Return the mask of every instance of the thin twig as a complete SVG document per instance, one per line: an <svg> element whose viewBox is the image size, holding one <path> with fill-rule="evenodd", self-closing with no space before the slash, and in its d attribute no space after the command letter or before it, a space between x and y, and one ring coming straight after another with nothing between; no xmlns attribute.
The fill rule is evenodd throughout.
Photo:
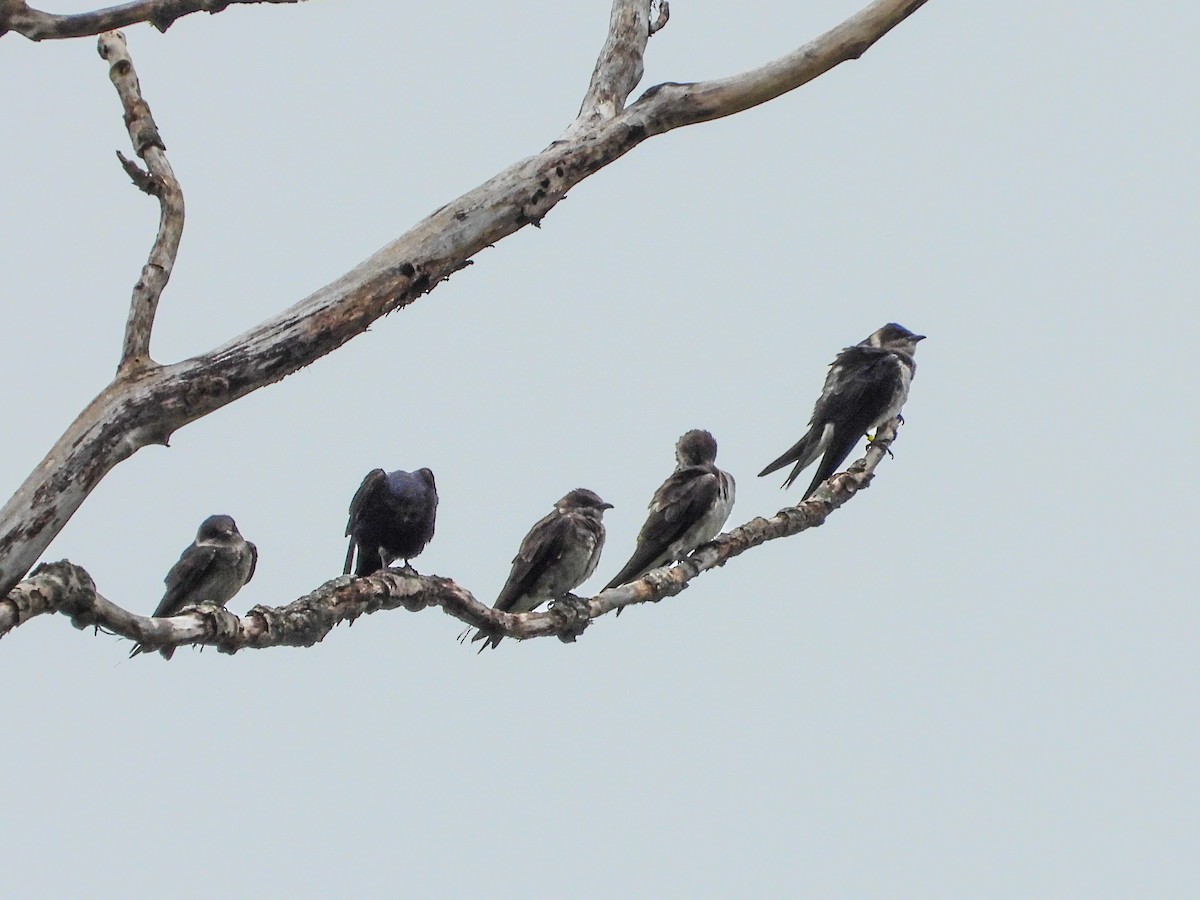
<svg viewBox="0 0 1200 900"><path fill-rule="evenodd" d="M99 55L109 63L109 75L123 105L128 133L135 152L147 164L148 172L140 170L134 163L118 153L122 165L138 188L157 197L160 207L159 228L147 262L134 288L125 333L119 370L152 364L149 353L152 329L161 295L171 275L181 241L185 215L182 190L166 157L165 146L148 104L143 98L124 35L119 30L101 35L98 44Z"/></svg>
<svg viewBox="0 0 1200 900"><path fill-rule="evenodd" d="M670 9L668 0L658 0L657 4L658 8L657 16L650 22L649 29L649 36L653 36L664 28L669 21L670 13Z"/></svg>
<svg viewBox="0 0 1200 900"><path fill-rule="evenodd" d="M845 62L857 59L886 34L923 6L929 0L877 0L820 36L786 55L750 71L724 78L692 83L666 83L650 88L625 111L631 119L648 119L653 134L732 115L770 101L803 85Z"/></svg>

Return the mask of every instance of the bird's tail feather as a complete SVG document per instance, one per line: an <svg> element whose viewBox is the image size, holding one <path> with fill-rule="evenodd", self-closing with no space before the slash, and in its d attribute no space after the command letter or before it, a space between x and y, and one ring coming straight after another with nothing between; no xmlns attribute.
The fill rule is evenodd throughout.
<svg viewBox="0 0 1200 900"><path fill-rule="evenodd" d="M504 636L497 634L479 628L470 639L472 643L483 640L487 642L480 647L478 653L489 647L496 648ZM470 634L472 629L469 627L458 636L458 643L465 643L468 635Z"/></svg>
<svg viewBox="0 0 1200 900"><path fill-rule="evenodd" d="M607 590L624 585L642 576L649 570L641 568L635 556L602 590ZM616 615L619 617L625 607L620 607L616 609Z"/></svg>
<svg viewBox="0 0 1200 900"><path fill-rule="evenodd" d="M603 590L607 590L630 583L646 574L650 570L635 566L635 560L631 560L621 572L608 583ZM625 607L618 607L615 612L617 617L620 616Z"/></svg>
<svg viewBox="0 0 1200 900"><path fill-rule="evenodd" d="M673 561L668 549L653 549L640 545L625 565L605 586L605 590L628 584L644 576L653 570Z"/></svg>
<svg viewBox="0 0 1200 900"><path fill-rule="evenodd" d="M382 557L378 549L367 548L359 544L357 548L357 557L354 569L355 577L363 577L379 571L385 568Z"/></svg>
<svg viewBox="0 0 1200 900"><path fill-rule="evenodd" d="M832 424L827 424L822 430L814 426L795 444L761 471L758 477L762 477L778 470L791 463L795 463L794 467L785 480L783 487L787 488L795 481L801 471L814 462L824 449L832 434Z"/></svg>
<svg viewBox="0 0 1200 900"><path fill-rule="evenodd" d="M607 590L624 585L634 580L644 574L649 570L643 568L640 562L635 555L606 585L602 590Z"/></svg>
<svg viewBox="0 0 1200 900"><path fill-rule="evenodd" d="M493 648L497 648L499 644L503 639L503 635L487 631L483 629L479 629L471 639L471 642L482 641L486 642L480 647L478 652L483 652L484 649Z"/></svg>
<svg viewBox="0 0 1200 900"><path fill-rule="evenodd" d="M140 643L134 645L129 655L130 659L140 654L152 652L152 648L147 648ZM176 648L172 647L168 647L158 650L164 659L170 660L172 657Z"/></svg>
<svg viewBox="0 0 1200 900"><path fill-rule="evenodd" d="M820 434L815 428L809 430L798 442L769 464L759 474L759 478L777 471L790 463L796 463L796 468L789 478L787 484L790 484L798 472L810 464L820 453Z"/></svg>
<svg viewBox="0 0 1200 900"><path fill-rule="evenodd" d="M852 432L848 434L837 435L825 442L826 450L825 455L817 469L813 479L800 502L808 499L824 482L837 473L862 436ZM798 474L798 470L792 473L792 479Z"/></svg>

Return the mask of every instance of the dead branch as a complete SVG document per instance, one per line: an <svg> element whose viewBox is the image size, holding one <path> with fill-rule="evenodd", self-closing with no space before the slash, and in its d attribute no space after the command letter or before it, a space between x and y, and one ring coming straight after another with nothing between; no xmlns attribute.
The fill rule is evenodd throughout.
<svg viewBox="0 0 1200 900"><path fill-rule="evenodd" d="M545 612L510 614L490 608L450 579L389 568L362 578L339 576L284 607L255 606L242 617L219 607L203 606L170 618L143 617L129 612L99 595L88 572L67 561L43 565L0 602L0 637L39 614L57 612L68 615L77 628L96 626L154 649L187 644L213 645L223 652L284 646L311 646L323 640L336 625L371 613L403 607L415 612L435 605L466 624L519 639L554 636L572 643L595 618L626 606L657 601L679 594L695 578L758 545L817 527L872 481L875 470L896 438L900 420L895 418L882 426L863 457L831 479L806 502L784 509L769 519L759 517L721 535L676 565L653 570L642 579L576 602L557 603Z"/></svg>
<svg viewBox="0 0 1200 900"><path fill-rule="evenodd" d="M148 260L133 291L119 368L152 364L149 353L151 333L160 298L173 270L181 240L184 223L184 202L181 188L166 157L165 146L148 105L143 98L124 35L119 32L110 32L100 38L98 47L101 57L109 62L109 74L123 105L128 133L135 152L147 164L146 172L117 152L123 166L138 188L158 198L160 206L160 224Z"/></svg>
<svg viewBox="0 0 1200 900"><path fill-rule="evenodd" d="M650 3L639 0L614 0L610 16L608 35L599 55L578 115L564 136L568 137L582 133L602 121L612 118L623 109L626 100L640 81L644 72L644 52L651 32Z"/></svg>
<svg viewBox="0 0 1200 900"><path fill-rule="evenodd" d="M32 8L23 0L0 0L0 37L10 30L34 41L90 36L144 22L164 33L178 18L197 12L219 13L231 5L254 3L298 3L304 0L138 0L89 12L65 15L49 13Z"/></svg>
<svg viewBox="0 0 1200 900"><path fill-rule="evenodd" d="M338 348L384 315L408 305L472 261L474 255L529 224L537 224L573 187L655 134L728 115L777 97L863 52L922 5L926 0L878 0L834 29L779 60L751 72L711 82L660 85L620 110L644 49L651 0L615 0L607 47L612 64L598 62L594 77L610 87L588 91L596 100L594 124L515 164L440 209L338 279L242 335L209 352L172 365L127 368L88 405L0 511L0 595L16 585L108 471L142 447L167 441L175 430L255 390L279 380ZM623 11L635 7L637 28Z"/></svg>
<svg viewBox="0 0 1200 900"><path fill-rule="evenodd" d="M663 29L669 21L670 13L670 9L668 0L659 0L657 16L650 22L649 31L650 37Z"/></svg>

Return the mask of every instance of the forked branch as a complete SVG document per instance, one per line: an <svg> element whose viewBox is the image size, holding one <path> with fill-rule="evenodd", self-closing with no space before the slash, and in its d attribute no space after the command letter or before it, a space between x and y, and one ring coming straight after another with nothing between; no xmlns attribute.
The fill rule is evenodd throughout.
<svg viewBox="0 0 1200 900"><path fill-rule="evenodd" d="M166 157L165 146L148 105L143 98L124 36L118 31L101 36L98 46L99 53L109 64L109 74L123 105L125 121L133 149L146 164L148 171L144 171L118 152L118 156L127 173L141 190L156 197L160 205L160 224L148 260L134 289L123 344L120 368L150 365L149 349L152 329L160 298L172 272L180 245L184 223L184 202L181 188Z"/></svg>
<svg viewBox="0 0 1200 900"><path fill-rule="evenodd" d="M538 223L576 185L652 136L686 125L722 117L772 99L859 55L923 4L926 0L876 0L855 16L789 55L750 72L710 82L659 85L626 107L625 101L637 83L650 26L651 0L614 0L608 35L579 116L587 121L536 155L520 161L440 209L332 283L238 337L202 355L170 365L127 365L80 415L0 511L0 596L6 595L26 573L98 483L116 465L147 444L164 443L179 428L306 366L360 334L381 316L410 304L471 262L475 254L531 223ZM144 315L135 298L125 350L144 351L153 314ZM12 21L13 11L25 5L0 0L0 24ZM223 8L224 4L181 5L162 4L162 10Z"/></svg>

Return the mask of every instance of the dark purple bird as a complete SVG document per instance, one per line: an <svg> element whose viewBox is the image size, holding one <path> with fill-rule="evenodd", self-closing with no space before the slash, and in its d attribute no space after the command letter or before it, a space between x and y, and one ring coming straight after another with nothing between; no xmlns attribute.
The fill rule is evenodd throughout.
<svg viewBox="0 0 1200 900"><path fill-rule="evenodd" d="M370 575L402 558L409 569L409 561L420 554L434 535L438 498L434 475L430 469L423 468L413 472L399 470L388 473L381 469L372 470L363 480L352 500L345 534L350 540L344 566L344 574L350 574L357 547L357 563L353 568L356 576Z"/></svg>

